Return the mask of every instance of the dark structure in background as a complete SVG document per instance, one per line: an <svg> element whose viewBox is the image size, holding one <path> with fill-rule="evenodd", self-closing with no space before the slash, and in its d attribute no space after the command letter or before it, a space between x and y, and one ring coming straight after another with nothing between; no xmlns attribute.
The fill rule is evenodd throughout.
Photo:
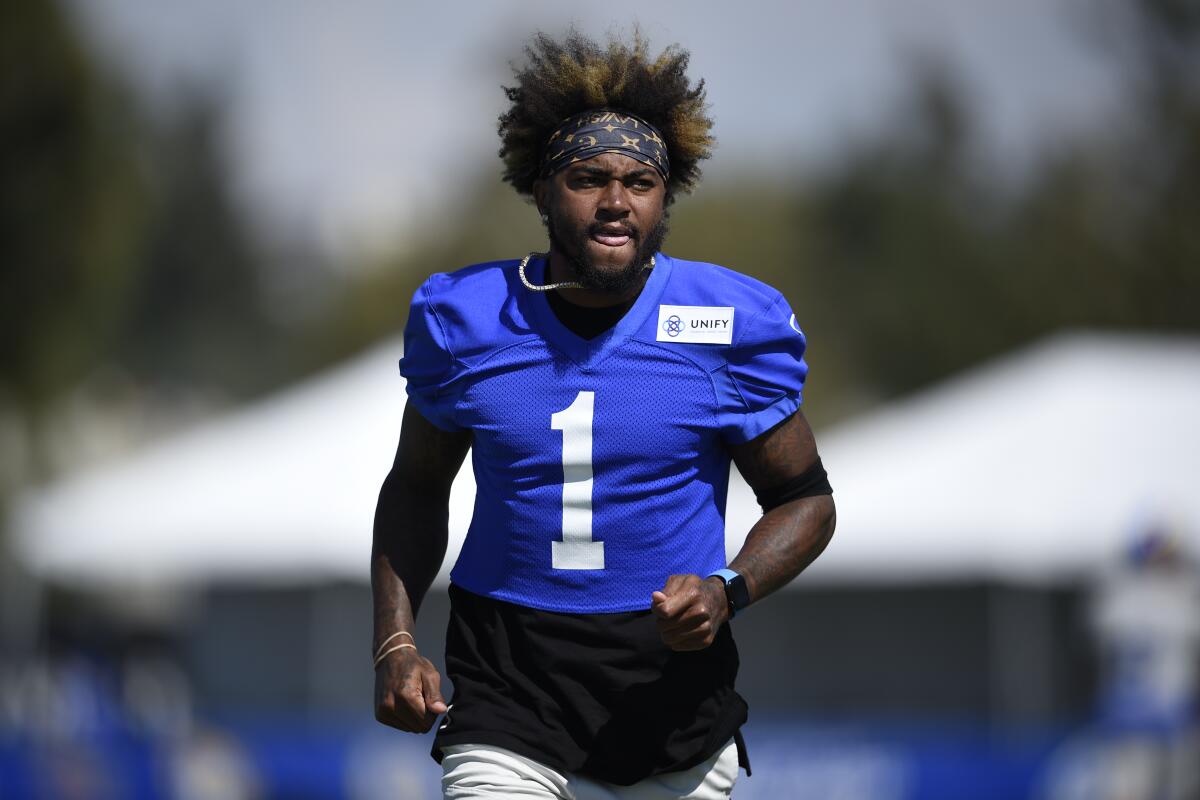
<svg viewBox="0 0 1200 800"><path fill-rule="evenodd" d="M997 731L1050 728L1087 719L1092 710L1098 654L1087 629L1087 587L1034 588L988 583L808 588L782 592L777 601L740 616L736 622L742 665L738 687L751 704L751 721L776 714L831 719L891 719L956 724L983 724ZM181 631L180 655L195 680L197 705L204 709L290 715L301 709L315 716L371 718L369 592L363 585L337 584L307 589L214 587L205 593L193 626ZM416 632L422 650L440 666L449 603L444 590L432 589L421 611Z"/></svg>

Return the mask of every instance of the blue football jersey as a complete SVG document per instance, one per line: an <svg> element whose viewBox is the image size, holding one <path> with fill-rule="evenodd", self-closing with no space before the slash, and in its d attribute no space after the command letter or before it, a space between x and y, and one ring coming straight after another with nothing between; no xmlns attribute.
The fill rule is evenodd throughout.
<svg viewBox="0 0 1200 800"><path fill-rule="evenodd" d="M730 458L723 444L747 442L791 415L799 406L806 373L804 337L784 297L763 283L715 265L659 256L642 292L626 315L611 329L589 341L576 336L559 322L543 293L527 290L519 280L516 260L487 263L432 276L416 291L405 331L401 367L410 400L431 423L445 430L472 430L472 464L477 487L472 523L450 580L473 593L542 610L579 614L645 610L671 573L704 575L725 566L724 517ZM544 280L545 260L535 258L525 269L535 284Z"/></svg>

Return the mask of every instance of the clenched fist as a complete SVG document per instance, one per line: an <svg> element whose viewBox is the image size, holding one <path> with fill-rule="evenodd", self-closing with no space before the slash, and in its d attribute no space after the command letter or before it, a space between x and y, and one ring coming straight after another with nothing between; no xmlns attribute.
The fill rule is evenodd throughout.
<svg viewBox="0 0 1200 800"><path fill-rule="evenodd" d="M432 663L412 648L403 648L386 657L376 668L375 685L375 717L380 722L407 732L425 733L432 727L438 715L446 712L447 706L440 692L440 675Z"/></svg>
<svg viewBox="0 0 1200 800"><path fill-rule="evenodd" d="M662 590L653 592L651 609L657 619L658 630L664 642L673 650L688 651L704 649L712 644L719 629L730 616L723 584L719 578L702 579L697 575L671 575Z"/></svg>

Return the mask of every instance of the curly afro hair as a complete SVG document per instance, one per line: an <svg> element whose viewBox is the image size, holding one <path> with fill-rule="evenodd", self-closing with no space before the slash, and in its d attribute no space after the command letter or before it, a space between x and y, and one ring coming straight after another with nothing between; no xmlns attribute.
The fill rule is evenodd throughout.
<svg viewBox="0 0 1200 800"><path fill-rule="evenodd" d="M631 46L611 39L606 49L572 29L561 42L539 32L525 49L528 64L514 68L517 86L503 88L512 106L499 117L500 154L505 166L504 178L522 195L532 195L548 138L563 120L584 110L606 108L626 112L648 121L658 129L667 145L671 168L667 188L667 203L679 192L690 192L700 178L699 162L710 156L714 140L710 133L712 121L706 114L704 80L691 87L686 74L690 54L676 46L667 47L656 59L650 57L646 40L635 30Z"/></svg>

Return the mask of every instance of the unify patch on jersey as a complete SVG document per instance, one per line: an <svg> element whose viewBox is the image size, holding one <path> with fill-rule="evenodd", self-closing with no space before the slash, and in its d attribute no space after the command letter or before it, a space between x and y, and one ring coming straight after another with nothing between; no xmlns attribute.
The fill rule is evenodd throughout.
<svg viewBox="0 0 1200 800"><path fill-rule="evenodd" d="M682 306L660 304L657 334L657 341L715 344L732 344L734 309L732 307Z"/></svg>

